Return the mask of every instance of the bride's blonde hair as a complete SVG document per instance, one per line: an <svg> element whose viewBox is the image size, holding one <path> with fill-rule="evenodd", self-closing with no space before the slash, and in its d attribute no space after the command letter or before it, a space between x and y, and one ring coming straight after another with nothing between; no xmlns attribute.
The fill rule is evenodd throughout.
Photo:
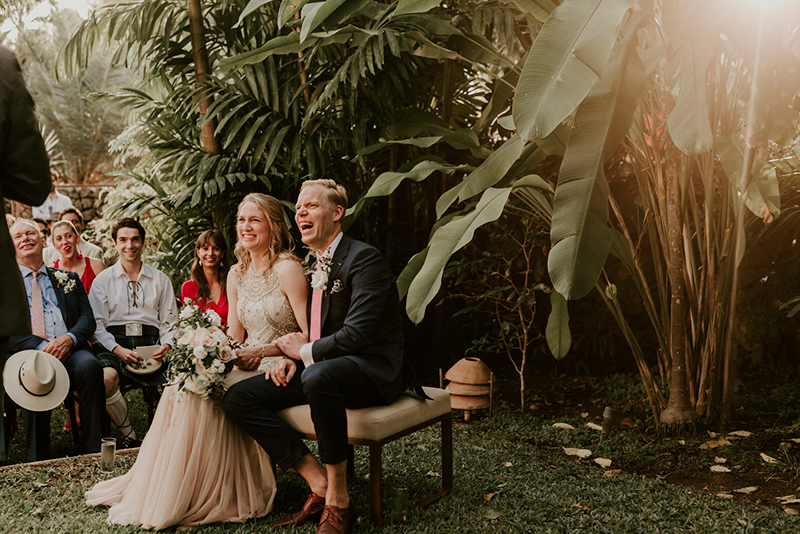
<svg viewBox="0 0 800 534"><path fill-rule="evenodd" d="M293 248L293 240L285 223L283 209L281 203L274 197L260 193L250 193L242 200L237 209L237 222L243 206L248 203L254 203L267 219L270 231L270 244L265 255L267 267L266 272L271 268L279 257L288 255ZM237 241L235 246L234 253L239 263L237 267L238 272L241 276L249 269L252 261L251 254L242 244L237 230Z"/></svg>

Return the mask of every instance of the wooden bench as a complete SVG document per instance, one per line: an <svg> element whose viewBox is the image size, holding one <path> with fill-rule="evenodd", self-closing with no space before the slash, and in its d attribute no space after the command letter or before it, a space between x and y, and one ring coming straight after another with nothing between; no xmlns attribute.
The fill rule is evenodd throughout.
<svg viewBox="0 0 800 534"><path fill-rule="evenodd" d="M425 387L425 391L433 400L421 400L406 396L402 396L389 406L381 406L359 409L347 410L349 444L369 446L370 469L369 478L371 502L371 517L373 524L380 527L386 524L382 516L382 446L395 440L441 422L442 485L436 487L403 485L433 490L431 495L409 506L409 512L426 506L434 502L451 491L453 482L452 451L452 422L449 393L442 389ZM277 414L306 439L317 440L308 404L282 410Z"/></svg>

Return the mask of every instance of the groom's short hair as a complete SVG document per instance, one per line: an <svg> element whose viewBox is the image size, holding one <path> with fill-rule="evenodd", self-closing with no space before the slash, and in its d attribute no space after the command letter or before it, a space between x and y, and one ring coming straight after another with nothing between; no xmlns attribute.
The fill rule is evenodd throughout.
<svg viewBox="0 0 800 534"><path fill-rule="evenodd" d="M334 206L340 205L346 210L348 207L348 200L347 193L344 187L331 179L316 179L314 180L308 180L302 183L301 187L301 191L307 187L314 185L318 185L325 188L325 195L328 201Z"/></svg>

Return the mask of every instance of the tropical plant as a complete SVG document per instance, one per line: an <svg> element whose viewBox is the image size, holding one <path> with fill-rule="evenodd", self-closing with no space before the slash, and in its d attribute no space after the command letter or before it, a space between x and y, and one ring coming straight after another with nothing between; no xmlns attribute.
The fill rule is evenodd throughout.
<svg viewBox="0 0 800 534"><path fill-rule="evenodd" d="M526 368L529 350L542 336L535 322L537 309L536 290L548 295L552 289L537 280L545 276L545 256L538 241L546 238L547 232L542 232L542 221L511 204L499 220L481 229L482 238L471 243L464 255L465 259L449 262L443 276L447 283L447 298L460 300L465 304L452 317L468 313L478 313L493 320L485 328L483 335L473 340L471 350L497 353L506 355L519 376L520 411L526 410Z"/></svg>
<svg viewBox="0 0 800 534"><path fill-rule="evenodd" d="M108 90L127 84L132 79L126 68L112 65L110 54L98 54L79 75L67 80L57 78L54 71L59 49L80 22L78 14L71 9L52 6L48 14L36 29L27 28L22 22L36 2L17 2L5 6L7 15L16 28L16 52L22 63L27 83L36 103L36 111L41 124L55 138L55 146L50 153L59 155L50 164L71 182L84 183L105 181L115 167L108 145L124 128L124 116L115 110L88 98L91 93Z"/></svg>
<svg viewBox="0 0 800 534"><path fill-rule="evenodd" d="M736 266L744 251L745 208L767 223L780 214L776 171L762 160L768 141L787 143L793 139L798 115L791 106L797 91L797 9L777 17L766 17L759 6L745 2L637 2L633 0L567 0L548 2L513 2L520 11L530 14L542 24L522 66L501 72L480 124L495 123L506 131L487 158L474 168L440 161L419 163L399 173L381 175L366 196L385 194L406 178L418 180L422 170L446 171L463 178L437 200L438 221L427 248L410 262L399 283L408 290L407 309L412 320L419 321L438 290L446 260L470 240L476 227L497 220L509 196L498 195L497 186L511 187L532 172L542 172L547 156L561 156L552 215L552 249L547 260L553 287L569 301L598 288L617 319L635 356L657 420L675 430L694 424L699 412L710 419L725 417L733 403L730 385L731 335L735 306ZM651 369L653 364L624 318L624 305L617 300L613 274L604 271L610 252L633 274L657 337L657 363L670 384L668 399ZM632 203L617 196L622 189L608 179L631 167L639 198ZM773 26L759 32L768 19ZM539 198L535 209L545 212ZM453 133L444 131L438 141ZM758 52L763 45L771 54Z"/></svg>

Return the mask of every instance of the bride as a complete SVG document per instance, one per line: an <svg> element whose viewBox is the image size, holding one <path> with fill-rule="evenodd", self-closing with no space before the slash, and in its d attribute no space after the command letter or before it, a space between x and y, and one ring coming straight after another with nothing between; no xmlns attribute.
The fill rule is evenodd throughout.
<svg viewBox="0 0 800 534"><path fill-rule="evenodd" d="M135 463L127 474L98 484L85 495L89 505L110 505L108 522L152 529L162 529L172 526L188 527L215 522L240 522L267 514L271 510L276 488L271 462L266 453L216 406L192 393L178 391L176 384L166 388ZM302 268L290 251L292 240L284 222L282 205L274 197L252 192L238 206L236 255L239 261L228 276L229 326L228 334L243 345L237 352L237 367L226 377L226 386L266 371L283 355L271 341L287 333L307 330L305 310L308 286Z"/></svg>

